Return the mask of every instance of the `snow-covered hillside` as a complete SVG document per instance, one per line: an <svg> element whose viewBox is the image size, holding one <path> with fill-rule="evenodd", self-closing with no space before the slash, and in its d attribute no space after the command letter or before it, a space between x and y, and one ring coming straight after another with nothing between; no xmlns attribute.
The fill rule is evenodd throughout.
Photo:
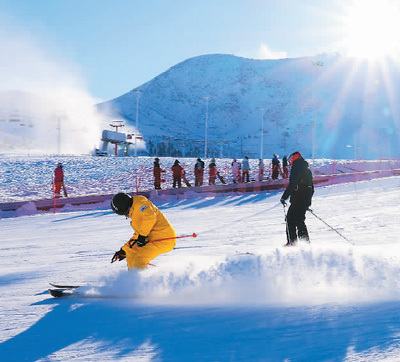
<svg viewBox="0 0 400 362"><path fill-rule="evenodd" d="M176 229L178 236L197 232L198 238L180 238L174 251L154 259L154 265L141 272L127 272L125 261L110 264L111 257L132 234L129 221L112 213L109 208L0 219L2 236L0 243L2 259L0 266L0 360L10 361L242 361L397 361L400 353L399 341L400 293L399 281L400 265L398 236L400 232L398 220L399 176L371 181L317 188L312 206L315 213L347 238L349 243L308 212L306 221L310 231L311 243L285 249L285 228L283 207L279 202L280 192L262 192L180 200L172 199L157 203ZM89 284L88 296L61 300L51 298L47 292L50 282Z"/></svg>
<svg viewBox="0 0 400 362"><path fill-rule="evenodd" d="M400 107L394 100L400 98L400 74L398 65L388 61L383 68L381 64L373 64L335 55L325 55L292 59L270 60L255 60L220 54L195 57L178 64L152 80L138 87L141 91L139 102L139 128L145 139L151 154L166 155L171 155L204 156L205 123L207 117L210 156L242 157L246 154L254 158L260 158L261 130L264 126L263 143L264 155L275 153L284 154L289 149L302 149L305 157L311 157L313 141L315 139L315 156L331 158L376 158L397 156L399 152L399 129ZM97 106L101 111L110 112L113 117L125 118L130 125L134 125L136 120L137 93L131 92Z"/></svg>
<svg viewBox="0 0 400 362"><path fill-rule="evenodd" d="M92 195L110 195L121 191L126 192L147 192L154 191L154 185L153 166L154 158L148 157L94 157L87 155L8 155L0 155L0 203L17 202L52 198L52 179L56 165L62 161L65 175L64 183L70 198ZM370 179L367 174L371 173L377 177L385 177L400 173L400 159L382 160L340 160L318 159L313 163L309 160L314 177L328 175L330 184ZM160 165L164 171L163 176L162 190L171 189L173 184L171 168L176 158L160 157ZM217 169L223 177L229 187L232 182L232 159L220 159L216 158ZM197 160L193 158L180 159L181 165L184 169L186 177L191 186L195 186L194 166ZM250 179L260 181L258 160L250 160ZM271 181L271 160L264 160L265 167L262 179ZM204 185L208 186L210 159L205 159ZM184 183L181 192L191 190ZM282 185L281 174L276 182ZM206 187L202 192L214 192ZM216 185L221 185L221 181L217 178ZM3 216L0 210L0 218Z"/></svg>

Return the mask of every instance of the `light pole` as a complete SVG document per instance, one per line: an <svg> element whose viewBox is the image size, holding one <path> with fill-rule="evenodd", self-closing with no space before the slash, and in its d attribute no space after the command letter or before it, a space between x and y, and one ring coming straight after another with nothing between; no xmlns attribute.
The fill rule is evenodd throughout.
<svg viewBox="0 0 400 362"><path fill-rule="evenodd" d="M260 146L260 159L263 159L263 143L264 125L264 111L267 109L264 107L259 107L258 110L261 111L261 129Z"/></svg>
<svg viewBox="0 0 400 362"><path fill-rule="evenodd" d="M58 128L57 126L58 132L58 154L61 154L61 120L59 115L58 117Z"/></svg>
<svg viewBox="0 0 400 362"><path fill-rule="evenodd" d="M313 167L315 164L316 144L316 116L314 116L314 118L312 126L312 161ZM318 62L312 62L313 65L316 69L316 83L318 79L318 69L324 65L325 64L321 61L316 61Z"/></svg>
<svg viewBox="0 0 400 362"><path fill-rule="evenodd" d="M57 148L58 154L61 154L62 139L61 134L62 129L61 128L61 121L65 119L67 119L66 118L65 114L61 113L56 114L55 115L57 118L57 128L56 126L57 132Z"/></svg>
<svg viewBox="0 0 400 362"><path fill-rule="evenodd" d="M205 145L204 158L207 158L207 152L208 134L208 108L209 100L212 98L208 96L204 96L206 97L202 97L202 99L206 100L206 110L205 127Z"/></svg>
<svg viewBox="0 0 400 362"><path fill-rule="evenodd" d="M139 101L141 93L143 93L143 90L137 89L133 89L133 93L134 91L136 94L136 120L135 143L135 149L134 156L137 157L137 141L138 127L139 109Z"/></svg>

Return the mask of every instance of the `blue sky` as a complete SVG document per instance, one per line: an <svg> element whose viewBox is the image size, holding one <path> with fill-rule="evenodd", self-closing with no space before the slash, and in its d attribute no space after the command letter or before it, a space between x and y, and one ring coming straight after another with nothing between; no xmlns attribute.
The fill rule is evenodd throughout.
<svg viewBox="0 0 400 362"><path fill-rule="evenodd" d="M337 15L340 11L341 0L204 0L200 1L184 0L112 0L0 0L0 18L2 25L0 36L9 40L16 36L25 39L46 56L62 64L72 72L78 74L92 96L104 100L115 98L148 81L177 63L194 56L215 53L224 53L253 58L295 57L312 55L326 51L335 51L333 44L338 41Z"/></svg>

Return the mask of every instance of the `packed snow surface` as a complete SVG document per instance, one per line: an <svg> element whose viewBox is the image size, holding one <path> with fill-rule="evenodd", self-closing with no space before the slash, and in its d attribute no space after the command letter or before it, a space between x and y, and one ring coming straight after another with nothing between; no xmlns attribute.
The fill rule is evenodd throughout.
<svg viewBox="0 0 400 362"><path fill-rule="evenodd" d="M300 242L296 247L283 247L285 240L284 210L279 201L281 192L240 193L182 199L155 198L153 202L160 207L175 228L178 235L191 235L194 231L199 236L179 239L174 250L155 259L153 265L142 271L127 271L125 261L110 264L111 257L133 234L128 219L116 215L108 208L51 213L0 219L1 232L0 249L2 260L0 266L0 361L64 361L69 360L92 361L120 360L127 361L192 361L297 361L301 360L394 361L399 360L400 276L399 212L400 180L399 176L382 179L316 188L312 208L315 215L306 213L311 243ZM49 282L84 285L75 298L55 299L48 294Z"/></svg>

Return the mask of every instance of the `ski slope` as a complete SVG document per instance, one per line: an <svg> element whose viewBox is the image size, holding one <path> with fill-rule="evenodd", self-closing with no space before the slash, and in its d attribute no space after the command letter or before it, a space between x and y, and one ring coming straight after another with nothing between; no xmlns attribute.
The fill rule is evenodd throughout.
<svg viewBox="0 0 400 362"><path fill-rule="evenodd" d="M141 272L127 271L125 261L111 264L111 257L132 235L129 221L112 213L108 208L71 211L1 219L0 308L0 360L9 361L105 361L110 360L133 361L260 361L338 360L353 361L398 361L400 354L400 293L399 280L400 270L399 215L400 177L392 177L370 181L316 188L312 208L316 214L349 240L343 238L308 212L306 222L309 228L311 244L301 243L297 247L285 248L285 227L283 206L279 203L280 193L233 194L181 200L171 199L154 200L171 222L180 236L197 232L198 238L179 239L175 250L154 259L154 265ZM49 282L88 285L83 289L87 297L55 299L48 295Z"/></svg>

